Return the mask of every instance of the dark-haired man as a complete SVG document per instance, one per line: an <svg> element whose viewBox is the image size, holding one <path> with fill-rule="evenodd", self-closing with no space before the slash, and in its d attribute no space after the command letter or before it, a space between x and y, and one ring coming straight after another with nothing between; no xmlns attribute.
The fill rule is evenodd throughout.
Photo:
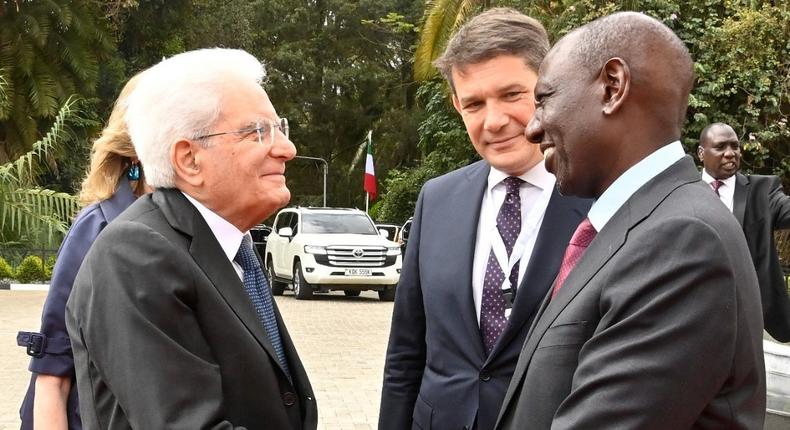
<svg viewBox="0 0 790 430"><path fill-rule="evenodd" d="M561 196L555 189L555 178L545 170L541 151L525 139L524 130L534 110L533 93L537 69L548 48L548 36L539 22L511 9L497 8L474 17L457 32L436 64L451 86L453 103L463 120L472 144L483 160L425 183L417 204L396 299L384 377L379 428L397 430L413 428L470 429L491 430L533 315L558 271L564 245L590 205L588 201Z"/></svg>
<svg viewBox="0 0 790 430"><path fill-rule="evenodd" d="M782 342L790 342L790 299L786 282L779 260L774 241L773 230L790 228L790 197L783 192L781 181L777 176L747 175L739 173L741 154L741 146L737 135L730 125L722 123L714 123L707 126L701 133L698 155L704 166L702 177L703 181L709 184L722 201L735 216L742 227L757 274L760 287L765 328L771 336Z"/></svg>
<svg viewBox="0 0 790 430"><path fill-rule="evenodd" d="M686 155L679 140L693 79L692 61L684 44L671 30L653 18L633 12L613 14L586 25L562 38L545 57L535 89L536 110L527 128L528 137L543 149L547 169L556 175L561 193L596 199L584 221L580 223L566 249L561 270L526 339L496 427L500 429L727 429L748 430L762 429L765 411L765 375L762 351L762 322L756 277L740 227L701 180L692 159Z"/></svg>

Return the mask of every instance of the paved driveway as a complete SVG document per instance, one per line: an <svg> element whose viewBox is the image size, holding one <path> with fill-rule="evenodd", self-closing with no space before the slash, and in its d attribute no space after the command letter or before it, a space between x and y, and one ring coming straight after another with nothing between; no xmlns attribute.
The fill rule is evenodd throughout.
<svg viewBox="0 0 790 430"><path fill-rule="evenodd" d="M316 295L312 301L296 301L289 293L276 299L307 370L317 397L319 412L319 429L331 430L342 429L376 429L381 379L393 303L380 302L375 292L364 292L358 298L347 298L340 293ZM36 292L0 290L0 430L15 430L19 429L18 408L28 382L27 359L22 349L14 345L17 330L38 330L40 314L46 292Z"/></svg>

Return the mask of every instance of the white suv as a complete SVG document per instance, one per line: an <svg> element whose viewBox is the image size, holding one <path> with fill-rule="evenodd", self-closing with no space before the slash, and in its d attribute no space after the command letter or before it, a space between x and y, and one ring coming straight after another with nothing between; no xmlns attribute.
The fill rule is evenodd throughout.
<svg viewBox="0 0 790 430"><path fill-rule="evenodd" d="M377 290L381 301L394 301L396 285L399 279L402 263L400 248L397 243L387 240L376 228L373 222L365 212L355 209L333 208L312 208L297 207L282 209L276 217L273 230L268 237L264 259L273 294L278 295L291 283L296 299L309 299L314 292L327 292L331 290L343 290L347 296L358 296L362 290Z"/></svg>

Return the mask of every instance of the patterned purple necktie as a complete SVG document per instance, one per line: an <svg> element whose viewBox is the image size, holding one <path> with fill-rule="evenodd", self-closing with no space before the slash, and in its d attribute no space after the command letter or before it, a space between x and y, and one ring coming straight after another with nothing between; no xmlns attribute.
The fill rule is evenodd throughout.
<svg viewBox="0 0 790 430"><path fill-rule="evenodd" d="M492 249L487 262L482 294L480 322L480 328L484 343L486 355L490 354L494 346L504 330L508 320L505 315L506 304L501 289L505 276ZM511 254L515 243L521 230L521 201L519 193L521 185L524 181L516 177L509 177L501 181L506 187L506 196L497 216L497 228L504 243L508 258ZM518 279L519 261L512 268L510 276L511 288L515 289Z"/></svg>

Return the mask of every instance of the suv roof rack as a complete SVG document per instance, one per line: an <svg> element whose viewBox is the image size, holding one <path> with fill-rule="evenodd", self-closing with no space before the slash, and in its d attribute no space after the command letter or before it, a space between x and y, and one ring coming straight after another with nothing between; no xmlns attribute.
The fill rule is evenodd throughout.
<svg viewBox="0 0 790 430"><path fill-rule="evenodd" d="M290 208L296 209L319 210L345 211L359 211L361 210L356 208L336 207L318 207L306 206L308 207L302 206L295 206Z"/></svg>

